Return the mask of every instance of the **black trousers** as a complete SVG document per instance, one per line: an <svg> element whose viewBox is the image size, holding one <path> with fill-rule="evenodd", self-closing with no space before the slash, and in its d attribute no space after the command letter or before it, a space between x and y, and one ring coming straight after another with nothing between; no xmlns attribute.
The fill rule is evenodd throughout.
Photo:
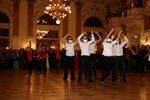
<svg viewBox="0 0 150 100"><path fill-rule="evenodd" d="M117 70L119 67L121 75L123 76L123 80L126 80L126 72L125 61L123 56L115 56L115 66Z"/></svg>
<svg viewBox="0 0 150 100"><path fill-rule="evenodd" d="M47 59L42 59L42 63L43 73L46 74L47 73L46 60Z"/></svg>
<svg viewBox="0 0 150 100"><path fill-rule="evenodd" d="M136 56L131 56L129 63L128 73L129 72L134 72L135 74L136 70L136 62L137 64L136 60L137 60Z"/></svg>
<svg viewBox="0 0 150 100"><path fill-rule="evenodd" d="M56 59L56 73L59 73L60 62L61 60L60 59Z"/></svg>
<svg viewBox="0 0 150 100"><path fill-rule="evenodd" d="M146 69L149 73L150 69L150 61L147 61L146 65Z"/></svg>
<svg viewBox="0 0 150 100"><path fill-rule="evenodd" d="M96 69L96 54L91 54L90 58L91 56L91 65L93 69L94 73L94 77L97 78Z"/></svg>
<svg viewBox="0 0 150 100"><path fill-rule="evenodd" d="M36 62L37 72L39 72L40 74L41 70L41 60L39 61L38 59Z"/></svg>
<svg viewBox="0 0 150 100"><path fill-rule="evenodd" d="M117 70L113 63L114 58L112 57L104 57L104 63L103 61L104 69L104 70L101 77L100 82L104 82L104 81L107 77L109 74L109 72L112 68L112 82L116 82L117 80Z"/></svg>
<svg viewBox="0 0 150 100"><path fill-rule="evenodd" d="M90 62L90 56L81 56L80 59L80 69L79 67L80 72L79 70L78 82L81 82L82 80L83 71L85 71L85 77L88 76L88 81L91 82L92 82L92 68ZM87 75L86 76L86 74L87 74Z"/></svg>
<svg viewBox="0 0 150 100"><path fill-rule="evenodd" d="M68 72L70 66L71 72L71 80L74 80L75 79L74 66L74 56L70 57L71 56L67 56L65 57L65 61L64 74L64 79L66 80L68 77Z"/></svg>
<svg viewBox="0 0 150 100"><path fill-rule="evenodd" d="M32 61L27 61L28 70L28 74L32 74Z"/></svg>

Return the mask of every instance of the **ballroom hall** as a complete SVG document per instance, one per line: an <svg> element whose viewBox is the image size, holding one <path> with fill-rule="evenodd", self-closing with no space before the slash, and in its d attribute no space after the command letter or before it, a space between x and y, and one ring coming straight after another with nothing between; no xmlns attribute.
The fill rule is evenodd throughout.
<svg viewBox="0 0 150 100"><path fill-rule="evenodd" d="M150 32L150 0L0 0L0 100L150 100Z"/></svg>

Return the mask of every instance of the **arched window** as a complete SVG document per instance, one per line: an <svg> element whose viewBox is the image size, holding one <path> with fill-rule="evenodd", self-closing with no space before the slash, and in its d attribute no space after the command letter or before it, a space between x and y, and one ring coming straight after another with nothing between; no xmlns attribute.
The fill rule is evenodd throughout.
<svg viewBox="0 0 150 100"><path fill-rule="evenodd" d="M58 29L59 25L57 24L56 23L56 18L54 19L49 15L42 15L37 21L37 23L39 30L44 31L44 30L49 32L47 33L49 34L44 35L41 39L37 38L37 42L36 46L39 47L40 44L46 44L47 48L49 48L55 40L56 43L58 43L59 35L59 30ZM56 26L53 26L54 25Z"/></svg>
<svg viewBox="0 0 150 100"><path fill-rule="evenodd" d="M58 25L56 23L56 19L54 19L50 16L48 15L44 15L40 17L37 22L38 25Z"/></svg>
<svg viewBox="0 0 150 100"><path fill-rule="evenodd" d="M7 15L1 12L0 13L0 23L9 23L9 19Z"/></svg>
<svg viewBox="0 0 150 100"><path fill-rule="evenodd" d="M84 27L103 27L103 25L101 21L97 18L95 17L91 17L87 19L84 23Z"/></svg>
<svg viewBox="0 0 150 100"><path fill-rule="evenodd" d="M9 24L10 22L8 16L2 12L0 12L0 48L4 48L9 46Z"/></svg>

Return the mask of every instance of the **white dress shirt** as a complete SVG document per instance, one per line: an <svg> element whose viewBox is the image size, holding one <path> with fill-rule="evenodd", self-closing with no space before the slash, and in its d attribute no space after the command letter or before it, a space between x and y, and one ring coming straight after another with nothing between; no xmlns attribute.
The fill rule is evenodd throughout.
<svg viewBox="0 0 150 100"><path fill-rule="evenodd" d="M103 50L102 54L103 56L112 57L114 55L113 52L113 45L118 42L116 40L111 42L112 43L107 43L106 40L108 39L105 39L102 44L103 44Z"/></svg>
<svg viewBox="0 0 150 100"><path fill-rule="evenodd" d="M65 44L66 50L66 56L74 56L75 55L74 48L75 43L73 42L71 43L67 43Z"/></svg>
<svg viewBox="0 0 150 100"><path fill-rule="evenodd" d="M120 44L118 43L114 45L113 44L113 48L114 56L123 56L123 48L128 42L128 40L126 36L124 36L125 41Z"/></svg>
<svg viewBox="0 0 150 100"><path fill-rule="evenodd" d="M85 34L81 34L78 38L78 42L81 50L81 56L90 56L90 52L89 48L90 44L94 42L95 40L93 33L92 35L92 39L90 41L86 42L81 42L80 38L81 40L81 37Z"/></svg>
<svg viewBox="0 0 150 100"><path fill-rule="evenodd" d="M94 41L94 42L90 44L90 54L95 54L96 52L95 51L96 41Z"/></svg>

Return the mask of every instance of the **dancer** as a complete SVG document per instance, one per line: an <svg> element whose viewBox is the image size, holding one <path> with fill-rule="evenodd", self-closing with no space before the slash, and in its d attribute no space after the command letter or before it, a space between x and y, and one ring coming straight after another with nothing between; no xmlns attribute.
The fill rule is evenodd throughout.
<svg viewBox="0 0 150 100"><path fill-rule="evenodd" d="M41 43L39 47L36 51L36 58L37 70L37 74L40 74L41 72L41 47L40 49L41 45Z"/></svg>
<svg viewBox="0 0 150 100"><path fill-rule="evenodd" d="M28 74L32 74L32 58L33 60L32 55L31 42L30 40L29 44L26 49L27 53L27 62L28 70Z"/></svg>
<svg viewBox="0 0 150 100"><path fill-rule="evenodd" d="M95 40L94 36L92 33L92 37L90 41L88 41L88 38L89 37L85 36L84 37L82 36L88 34L84 32L84 33L81 34L78 38L78 42L81 50L80 65L80 69L78 79L79 84L82 80L83 71L85 68L85 66L87 70L85 71L87 71L88 79L89 82L92 82L92 69L90 63L90 53L89 48L90 44L94 42ZM82 42L81 40L82 37Z"/></svg>
<svg viewBox="0 0 150 100"><path fill-rule="evenodd" d="M42 52L42 62L43 74L46 74L47 72L47 68L46 64L47 58L47 54L46 47L44 45L42 48L41 54Z"/></svg>
<svg viewBox="0 0 150 100"><path fill-rule="evenodd" d="M117 82L116 77L116 70L113 65L113 52L112 48L113 50L113 45L119 40L120 34L118 36L116 40L112 41L111 38L109 38L112 33L114 30L113 28L108 35L106 37L102 44L103 44L103 49L104 47L102 55L104 56L104 64L103 62L104 66L104 72L102 74L100 81L100 85L103 85L104 83L105 78L106 80L108 73L109 75L109 71L112 67L112 84L116 84L116 80Z"/></svg>
<svg viewBox="0 0 150 100"><path fill-rule="evenodd" d="M120 64L121 64L120 70L121 68L121 73L123 76L123 81L126 82L126 74L125 76L126 71L125 64L125 60L123 56L123 50L124 46L128 43L128 40L126 36L123 36L125 41L121 42L120 39L114 46L113 44L113 49L115 60L115 69L118 69ZM119 34L124 35L120 33L122 33L122 30Z"/></svg>
<svg viewBox="0 0 150 100"><path fill-rule="evenodd" d="M90 44L90 52L91 56L90 54L91 60L91 64L94 70L94 78L97 79L99 78L97 78L96 69L96 55L95 48L96 44L102 40L101 36L97 33L99 32L95 32L99 39L96 41L94 41L94 42ZM93 30L92 33L93 35Z"/></svg>
<svg viewBox="0 0 150 100"><path fill-rule="evenodd" d="M136 72L136 64L138 51L137 46L136 48L133 44L130 48L129 46L130 53L131 51L130 56L129 68L129 72L137 73Z"/></svg>
<svg viewBox="0 0 150 100"><path fill-rule="evenodd" d="M56 72L54 73L58 74L59 72L60 63L61 59L60 54L60 47L59 43L56 47Z"/></svg>
<svg viewBox="0 0 150 100"><path fill-rule="evenodd" d="M65 43L66 50L65 65L64 71L64 75L63 80L67 80L68 76L68 72L69 66L71 69L71 80L75 80L74 67L74 58L75 54L74 47L77 43L78 42L73 42L73 40L72 36L68 36L71 35L70 33L66 35L63 39L64 45ZM67 37L67 42L65 41L66 39Z"/></svg>

